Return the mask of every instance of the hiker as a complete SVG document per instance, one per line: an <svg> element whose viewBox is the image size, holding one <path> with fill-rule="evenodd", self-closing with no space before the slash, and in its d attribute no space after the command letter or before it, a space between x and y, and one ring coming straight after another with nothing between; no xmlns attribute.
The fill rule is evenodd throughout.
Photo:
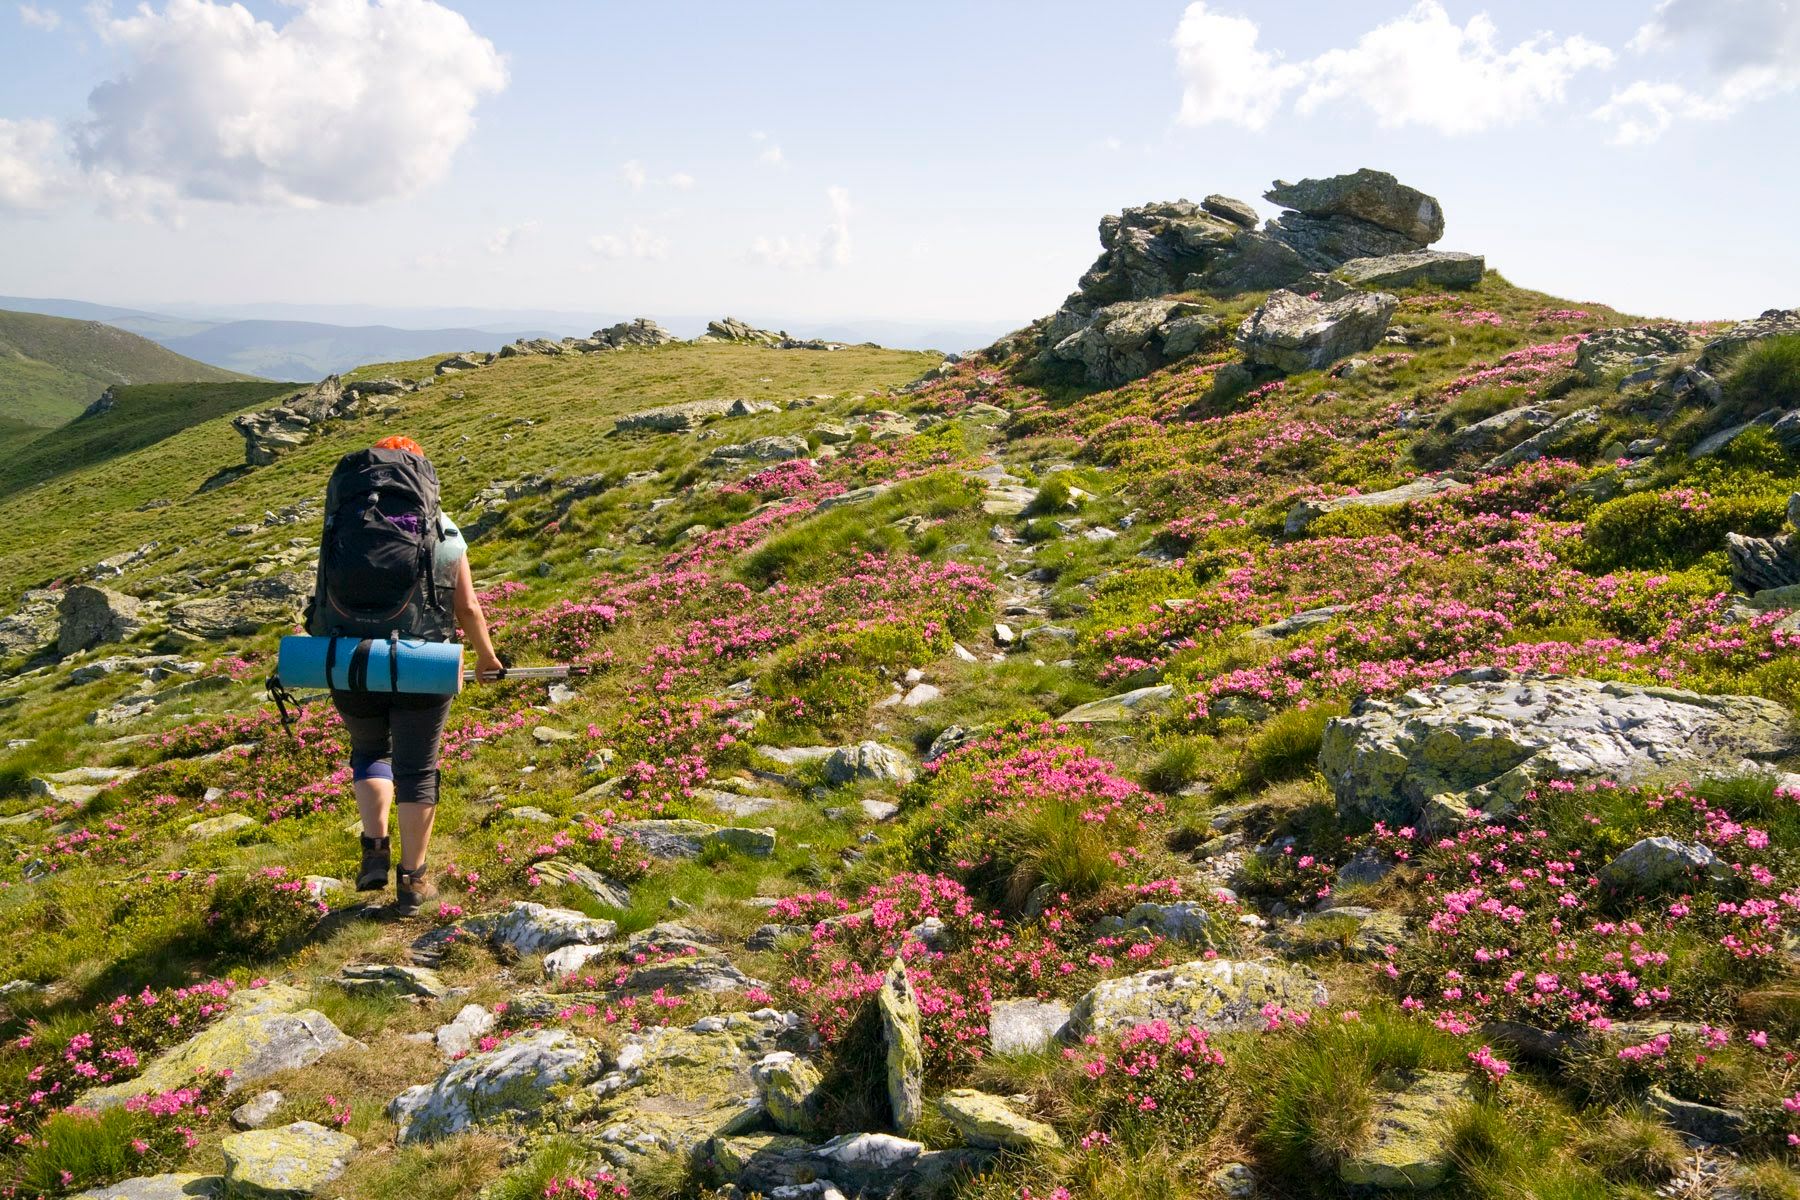
<svg viewBox="0 0 1800 1200"><path fill-rule="evenodd" d="M315 636L383 640L400 638L453 643L460 634L475 649L475 679L486 682L502 672L473 583L464 538L441 509L436 472L418 442L396 435L340 459L327 488L324 532L315 594L307 612L307 632ZM394 914L409 917L438 892L428 877L427 856L439 787L438 752L453 695L333 687L330 695L350 738L353 784L361 820L361 862L355 885L361 891L385 890L392 863L389 808L397 803L400 846ZM349 683L357 678L356 654L338 668ZM368 642L360 648L366 675Z"/></svg>

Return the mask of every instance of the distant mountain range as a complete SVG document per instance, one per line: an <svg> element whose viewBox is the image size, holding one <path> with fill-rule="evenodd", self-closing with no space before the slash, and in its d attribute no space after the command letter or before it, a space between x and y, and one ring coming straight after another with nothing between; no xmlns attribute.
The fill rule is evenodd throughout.
<svg viewBox="0 0 1800 1200"><path fill-rule="evenodd" d="M0 309L105 323L147 338L176 353L235 372L273 379L310 380L372 362L398 361L463 350L494 350L516 338L579 336L636 315L654 315L670 330L688 337L701 333L710 317L609 313L586 314L556 310L505 310L266 304L226 306L210 311L179 305L167 311L149 311L65 299L0 296ZM877 319L811 323L782 320L751 312L738 315L760 327L783 328L797 336L916 349L965 350L988 344L1024 321L921 323Z"/></svg>

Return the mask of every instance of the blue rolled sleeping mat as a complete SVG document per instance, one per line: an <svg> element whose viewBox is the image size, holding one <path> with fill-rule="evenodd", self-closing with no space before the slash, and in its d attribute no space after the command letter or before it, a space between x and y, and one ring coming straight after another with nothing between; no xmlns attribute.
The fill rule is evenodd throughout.
<svg viewBox="0 0 1800 1200"><path fill-rule="evenodd" d="M286 688L330 688L347 691L452 694L460 692L463 676L463 648L462 644L405 639L361 639L346 637L287 636L281 640L276 675Z"/></svg>

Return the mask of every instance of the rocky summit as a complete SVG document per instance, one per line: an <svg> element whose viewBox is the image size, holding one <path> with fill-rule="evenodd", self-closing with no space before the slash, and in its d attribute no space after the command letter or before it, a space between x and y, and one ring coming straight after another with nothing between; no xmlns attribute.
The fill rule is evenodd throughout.
<svg viewBox="0 0 1800 1200"><path fill-rule="evenodd" d="M128 384L76 428L53 474L0 500L0 1197L484 1200L1225 1197L1795 1197L1800 1013L1800 311L1748 296L1737 321L1672 323L1526 290L1469 247L1427 185L1369 169L1254 188L1217 170L1184 198L1123 207L1100 222L1100 254L1054 313L961 357L810 340L724 316L687 341L650 319L583 321L588 338L519 337L492 355L450 346L301 385L266 385L226 412L184 392L162 401L204 416L146 442L90 440L144 401ZM399 432L428 448L506 661L577 668L566 678L465 686L449 709L429 871L439 892L406 917L352 883L361 867L346 734L332 705L301 688L286 730L263 689L315 579L325 478L338 455Z"/></svg>

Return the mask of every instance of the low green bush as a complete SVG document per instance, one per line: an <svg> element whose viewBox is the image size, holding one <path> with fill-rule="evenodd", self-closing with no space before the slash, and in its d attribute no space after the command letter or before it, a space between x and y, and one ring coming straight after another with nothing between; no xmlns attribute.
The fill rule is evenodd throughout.
<svg viewBox="0 0 1800 1200"><path fill-rule="evenodd" d="M1769 537L1784 528L1787 492L1771 490L1759 494L1727 496L1710 495L1687 487L1623 496L1600 505L1587 521L1584 538L1589 555L1589 569L1600 572L1622 569L1681 569L1722 548L1727 532Z"/></svg>
<svg viewBox="0 0 1800 1200"><path fill-rule="evenodd" d="M1791 409L1800 407L1800 334L1788 334L1764 340L1750 347L1737 362L1724 383L1725 398L1728 402L1762 409Z"/></svg>
<svg viewBox="0 0 1800 1200"><path fill-rule="evenodd" d="M294 946L312 930L328 909L324 903L313 896L305 880L290 876L284 868L269 867L221 880L215 888L206 913L206 942L216 953L255 960L271 957Z"/></svg>

